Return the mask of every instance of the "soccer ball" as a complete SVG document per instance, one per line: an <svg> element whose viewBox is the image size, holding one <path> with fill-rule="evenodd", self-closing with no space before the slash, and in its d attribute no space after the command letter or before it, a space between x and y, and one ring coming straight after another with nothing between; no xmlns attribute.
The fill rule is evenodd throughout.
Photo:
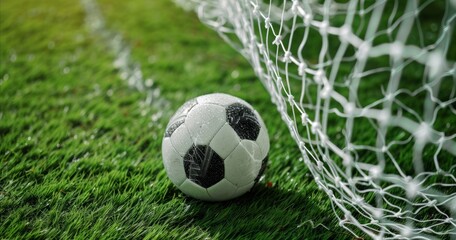
<svg viewBox="0 0 456 240"><path fill-rule="evenodd" d="M188 196L207 201L222 201L235 198L249 191L262 175L266 167L269 148L269 138L264 122L256 111L246 102L238 98L226 94L216 93L198 97L187 102L174 114L167 127L162 144L163 163L169 178L178 188Z"/></svg>

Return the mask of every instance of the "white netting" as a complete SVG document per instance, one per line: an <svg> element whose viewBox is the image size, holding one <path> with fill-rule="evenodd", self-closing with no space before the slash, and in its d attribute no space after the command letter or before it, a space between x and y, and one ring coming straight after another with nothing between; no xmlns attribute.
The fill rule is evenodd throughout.
<svg viewBox="0 0 456 240"><path fill-rule="evenodd" d="M303 160L313 174L316 182L331 200L340 225L356 235L355 227L373 238L441 238L456 234L456 63L456 50L454 26L456 21L456 1L418 1L408 0L377 1L357 0L337 1L207 0L193 0L193 7L203 22L214 29L250 61L256 73L268 90L303 154Z"/></svg>

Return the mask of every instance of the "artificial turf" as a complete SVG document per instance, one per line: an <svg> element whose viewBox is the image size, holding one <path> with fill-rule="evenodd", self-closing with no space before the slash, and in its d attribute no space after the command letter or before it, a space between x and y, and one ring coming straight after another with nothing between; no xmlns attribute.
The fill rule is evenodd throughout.
<svg viewBox="0 0 456 240"><path fill-rule="evenodd" d="M255 238L276 239L309 238L353 238L338 225L327 197L317 187L303 164L297 161L300 154L265 90L256 78L247 61L227 45L212 31L203 26L193 13L185 12L169 1L100 1L99 5L107 19L107 27L121 34L131 47L133 60L140 64L144 75L154 81L154 87L161 90L161 97L171 104L167 108L159 109L144 104L145 94L129 87L112 64L115 58L103 39L90 31L85 22L86 14L80 1L58 0L39 1L29 0L1 0L0 5L0 139L0 239L25 238L55 238L86 239L90 238L209 239ZM161 141L168 116L184 102L199 95L212 92L224 92L246 99L261 113L269 129L271 141L270 162L264 179L251 192L236 200L220 203L206 203L186 197L177 190L167 178L161 159ZM163 117L157 120L150 117L158 111L163 111Z"/></svg>
<svg viewBox="0 0 456 240"><path fill-rule="evenodd" d="M142 238L157 239L354 239L352 235L339 226L328 196L318 189L305 165L299 160L301 155L266 91L245 59L198 20L194 13L184 11L169 0L135 1L99 0L98 4L106 21L106 27L122 36L132 51L132 60L140 64L143 75L153 83L153 88L160 90L160 100L169 103L163 107L144 103L148 95L130 87L113 63L116 58L104 38L91 31L86 22L87 14L81 1L59 0L0 0L0 238L54 238L85 239L89 238L132 239ZM185 101L200 95L213 92L223 92L240 97L251 103L262 116L268 127L271 141L270 159L266 175L252 191L235 200L219 203L206 203L186 197L168 180L161 161L161 141L169 116ZM411 155L409 152L400 158L407 162Z"/></svg>

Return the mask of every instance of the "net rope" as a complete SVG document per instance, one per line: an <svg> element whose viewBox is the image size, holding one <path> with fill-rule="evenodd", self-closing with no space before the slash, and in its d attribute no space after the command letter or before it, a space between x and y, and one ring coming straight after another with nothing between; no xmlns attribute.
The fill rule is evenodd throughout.
<svg viewBox="0 0 456 240"><path fill-rule="evenodd" d="M318 185L329 197L340 226L357 236L361 231L375 239L438 238L456 235L456 50L455 42L456 1L400 1L375 1L353 0L346 1L248 0L195 0L177 2L196 11L201 21L215 30L250 62L256 74L267 89L302 153L301 159L308 167Z"/></svg>

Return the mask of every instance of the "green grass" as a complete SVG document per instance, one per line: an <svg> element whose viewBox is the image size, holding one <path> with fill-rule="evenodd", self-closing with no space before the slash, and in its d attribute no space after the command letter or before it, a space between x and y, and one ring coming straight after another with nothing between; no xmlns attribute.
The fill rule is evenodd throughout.
<svg viewBox="0 0 456 240"><path fill-rule="evenodd" d="M169 181L163 168L160 151L166 118L153 122L149 117L158 110L140 105L145 98L144 94L129 88L112 65L114 57L100 38L91 34L84 22L85 14L79 1L59 0L24 1L1 0L0 67L0 238L68 238L72 239L103 238L154 238L205 239L260 238L279 239L302 238L340 239L353 237L338 226L327 198L316 186L304 165L295 164L300 154L264 89L254 75L248 63L213 32L202 25L193 13L186 13L169 1L101 1L100 5L107 18L108 27L120 33L132 47L134 61L140 63L145 76L153 78L171 107L164 110L166 116L188 99L210 92L224 92L244 98L259 110L269 128L271 139L271 160L264 180L249 193L239 199L222 203L205 203L185 197ZM273 182L273 188L265 187L265 182Z"/></svg>
<svg viewBox="0 0 456 240"><path fill-rule="evenodd" d="M164 110L142 104L147 95L130 88L113 65L115 57L106 44L105 39L91 33L85 23L86 14L80 1L60 0L0 0L0 239L26 238L113 239L322 239L354 239L352 235L339 226L327 195L318 189L305 165L297 160L302 156L266 91L254 74L248 62L213 31L205 27L193 13L185 12L169 0L136 1L98 0L109 29L120 34L131 47L133 60L140 64L145 77L154 79L154 87L161 89L161 97L171 104ZM246 99L260 112L268 127L271 141L270 160L264 179L250 192L238 199L221 203L206 203L186 197L167 179L161 160L161 141L168 118L185 101L200 95L214 92L224 92ZM379 98L378 86L384 76L378 76L359 88L372 94L365 101ZM355 130L361 142L373 141L367 129L372 129L368 122L360 122ZM412 152L407 150L398 155L401 163L408 163ZM150 118L160 110L165 116L155 121ZM327 130L334 135L340 134L336 126ZM387 60L376 60L370 65L387 64ZM348 74L351 69L345 65L340 71ZM329 119L334 126L345 122ZM451 132L455 131L454 126L441 129ZM449 59L454 59L454 51L449 51ZM442 118L450 120L455 116L450 115Z"/></svg>

